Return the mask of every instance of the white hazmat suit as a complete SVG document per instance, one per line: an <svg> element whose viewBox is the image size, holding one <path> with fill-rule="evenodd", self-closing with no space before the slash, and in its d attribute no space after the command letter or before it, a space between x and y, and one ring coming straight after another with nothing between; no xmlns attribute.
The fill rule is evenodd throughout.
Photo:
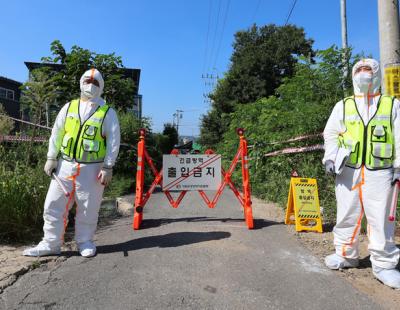
<svg viewBox="0 0 400 310"><path fill-rule="evenodd" d="M393 191L392 180L394 168L400 168L400 103L395 98L391 118L393 129L395 150L393 164L393 168L378 170L369 170L364 166L358 169L345 166L341 174L336 176L337 222L333 231L336 253L326 257L325 262L330 269L337 269L357 266L359 255L358 244L360 228L362 219L365 213L368 223L367 230L369 241L369 249L374 275L384 283L395 288L400 288L400 273L395 269L399 260L399 251L394 241L395 222L389 222L388 219ZM353 76L354 98L358 112L365 125L374 117L380 97L379 91L380 85L380 72L378 62L372 59L364 59L355 64L352 75ZM343 118L344 114L344 104L341 100L335 106L324 130L325 150L323 161L328 170L332 170L331 164L335 163L335 159L338 149L339 134L346 131ZM372 77L368 82L368 74L358 72L362 66L372 68Z"/></svg>
<svg viewBox="0 0 400 310"><path fill-rule="evenodd" d="M56 119L49 142L49 147L47 156L48 160L45 167L45 172L51 175L53 163L57 163L55 175L51 181L44 207L44 238L35 248L25 250L23 254L30 256L40 256L52 254L59 254L68 218L68 211L76 202L75 238L81 255L87 257L95 255L96 249L93 240L97 225L98 215L104 189L104 185L110 181L112 170L119 152L120 140L120 129L116 112L111 107L107 112L102 127L102 135L106 140L106 155L103 162L86 164L62 159L55 161L60 153L61 145L65 132L65 124L68 110L70 103L67 103L60 111ZM105 102L100 96L103 90L104 82L100 72L94 68L85 72L80 80L81 98L79 105L79 117L82 124L94 113L99 106L103 106ZM66 198L62 188L57 181L61 182L70 195ZM84 82L88 79L94 79L95 84Z"/></svg>

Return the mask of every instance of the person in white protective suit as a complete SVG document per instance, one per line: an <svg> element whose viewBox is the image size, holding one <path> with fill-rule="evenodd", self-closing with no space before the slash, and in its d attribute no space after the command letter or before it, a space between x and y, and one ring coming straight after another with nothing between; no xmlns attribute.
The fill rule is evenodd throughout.
<svg viewBox="0 0 400 310"><path fill-rule="evenodd" d="M44 168L46 174L52 177L44 207L44 236L41 242L35 247L27 249L22 254L28 256L37 256L56 255L60 254L68 218L69 209L76 203L75 231L75 238L80 254L85 257L90 257L96 255L96 248L93 239L97 226L98 214L102 198L104 187L110 183L112 176L112 170L119 151L120 141L120 129L116 112L106 104L100 96L103 91L104 83L101 73L95 69L90 69L83 74L80 80L81 95L79 99L73 100L65 105L60 111L56 119L49 142L47 161ZM70 194L67 198L59 181Z"/></svg>
<svg viewBox="0 0 400 310"><path fill-rule="evenodd" d="M339 148L347 148L350 154L341 173L336 176L337 221L333 231L334 237L335 253L325 257L325 265L331 269L337 269L357 267L359 262L358 239L362 219L365 214L368 223L367 230L369 241L368 247L374 276L383 283L393 288L400 289L400 272L396 269L399 259L399 251L394 241L395 222L388 221L395 180L400 180L400 104L398 100L392 97L379 94L380 84L380 74L379 63L373 59L363 59L355 64L352 71L354 95L336 103L324 130L325 150L323 161L327 173L334 174L336 165L340 165L335 159Z"/></svg>

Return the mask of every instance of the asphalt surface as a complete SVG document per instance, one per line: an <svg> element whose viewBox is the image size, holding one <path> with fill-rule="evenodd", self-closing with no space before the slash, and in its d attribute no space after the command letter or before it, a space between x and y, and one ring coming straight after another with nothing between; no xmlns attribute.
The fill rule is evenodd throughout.
<svg viewBox="0 0 400 310"><path fill-rule="evenodd" d="M162 192L152 196L145 208L143 227L140 231L132 231L130 218L117 219L111 226L100 229L95 236L99 255L89 259L82 258L75 252L63 252L68 258L61 263L42 266L20 277L14 285L6 289L0 297L0 308L5 309L325 309L380 309L380 307L330 270L326 269L318 259L296 242L282 223L271 222L262 218L264 213L261 207L254 210L256 230L248 230L243 220L241 208L233 194L225 193L215 209L208 209L196 191L186 196L178 209L170 208Z"/></svg>

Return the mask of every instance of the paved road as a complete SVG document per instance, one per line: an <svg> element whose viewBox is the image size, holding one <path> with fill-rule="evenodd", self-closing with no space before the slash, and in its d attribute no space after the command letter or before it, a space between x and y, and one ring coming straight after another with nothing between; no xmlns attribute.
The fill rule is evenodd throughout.
<svg viewBox="0 0 400 310"><path fill-rule="evenodd" d="M73 252L67 253L68 259L53 266L43 266L24 275L1 295L0 308L13 309L309 309L380 309L369 298L327 269L305 249L300 246L281 223L270 222L262 218L263 210L259 207L254 211L256 230L248 231L242 219L242 211L233 195L225 193L216 209L209 209L200 201L198 193L194 192L184 199L179 209L168 208L166 200L160 192L151 198L145 210L143 230L131 231L131 218L123 218L97 232L98 255L90 259L84 259Z"/></svg>

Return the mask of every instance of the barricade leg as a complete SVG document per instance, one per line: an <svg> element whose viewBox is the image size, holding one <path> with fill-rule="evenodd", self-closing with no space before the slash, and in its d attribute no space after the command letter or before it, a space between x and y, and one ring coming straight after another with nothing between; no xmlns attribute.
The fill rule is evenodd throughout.
<svg viewBox="0 0 400 310"><path fill-rule="evenodd" d="M244 129L238 129L238 133L240 137L240 143L242 166L242 174L244 202L244 217L247 225L249 229L254 229L254 224L252 212L251 192L250 187L250 183L248 165L248 161L247 142L244 136Z"/></svg>
<svg viewBox="0 0 400 310"><path fill-rule="evenodd" d="M145 131L140 129L140 136L138 144L137 166L136 179L136 189L134 209L133 229L138 230L143 219L143 206L144 206L143 202L144 190L145 156L145 139L144 141Z"/></svg>

